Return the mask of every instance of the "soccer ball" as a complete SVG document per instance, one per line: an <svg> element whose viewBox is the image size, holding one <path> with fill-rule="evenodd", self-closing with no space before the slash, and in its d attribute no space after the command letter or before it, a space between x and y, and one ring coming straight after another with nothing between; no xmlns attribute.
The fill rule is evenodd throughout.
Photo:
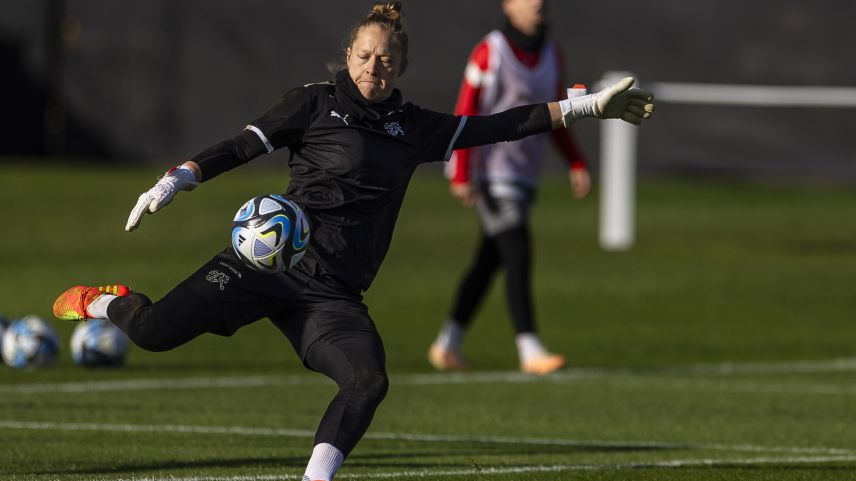
<svg viewBox="0 0 856 481"><path fill-rule="evenodd" d="M2 336L2 359L8 365L15 368L34 369L51 365L57 359L59 352L59 340L53 328L43 319L33 314L20 319L12 321L6 328Z"/></svg>
<svg viewBox="0 0 856 481"><path fill-rule="evenodd" d="M232 245L238 257L251 267L259 271L267 273L281 272L292 267L303 257L310 235L310 227L307 216L298 205L280 195L273 194L255 197L246 202L238 211L234 219L232 234Z"/></svg>
<svg viewBox="0 0 856 481"><path fill-rule="evenodd" d="M2 341L5 331L8 327L9 323L8 319L2 314L0 314L0 360L2 360L2 346L3 342Z"/></svg>
<svg viewBox="0 0 856 481"><path fill-rule="evenodd" d="M124 363L129 347L128 340L124 332L108 320L104 319L91 319L85 322L78 323L73 332L70 343L72 358L76 364L86 367L116 367Z"/></svg>

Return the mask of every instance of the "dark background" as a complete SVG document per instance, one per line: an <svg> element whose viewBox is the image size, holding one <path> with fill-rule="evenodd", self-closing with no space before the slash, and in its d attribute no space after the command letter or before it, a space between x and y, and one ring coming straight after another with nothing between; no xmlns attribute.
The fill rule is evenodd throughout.
<svg viewBox="0 0 856 481"><path fill-rule="evenodd" d="M0 161L30 156L35 159L174 163L236 133L275 102L290 87L331 78L325 65L338 59L347 30L369 10L371 2L316 0L309 2L262 0L231 1L219 0L31 0L24 2L0 1ZM550 7L552 34L564 48L568 81L592 84L608 70L633 71L641 81L791 85L852 86L856 81L856 3L837 0L756 0L634 1L621 0L606 2L553 1ZM684 173L770 179L856 181L855 108L781 108L695 106L660 103L655 120L639 131L639 166L646 173ZM411 43L409 67L400 84L407 100L435 110L451 111L471 46L502 21L498 0L413 0L403 2ZM595 121L577 125L579 139L596 169L600 134Z"/></svg>

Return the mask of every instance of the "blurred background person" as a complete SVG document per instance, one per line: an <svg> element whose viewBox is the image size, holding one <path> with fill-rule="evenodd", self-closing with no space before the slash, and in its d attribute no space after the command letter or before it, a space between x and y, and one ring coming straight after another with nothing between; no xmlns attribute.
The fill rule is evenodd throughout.
<svg viewBox="0 0 856 481"><path fill-rule="evenodd" d="M532 299L531 271L532 257L532 239L529 226L530 209L535 198L546 138L542 135L511 142L455 151L447 169L451 193L468 207L474 205L480 225L480 239L471 264L459 284L450 313L429 351L429 361L437 370L460 370L468 368L460 351L461 342L497 271L501 266L506 272L505 296L515 332L521 371L526 373L547 374L563 367L567 363L563 356L549 352L538 335ZM565 97L562 55L557 44L548 38L545 17L547 2L543 0L502 0L502 8L506 21L502 28L492 31L475 46L467 64L455 111L458 115L487 115L517 106ZM590 178L584 158L568 128L551 131L551 138L567 163L574 199L585 198L590 190Z"/></svg>

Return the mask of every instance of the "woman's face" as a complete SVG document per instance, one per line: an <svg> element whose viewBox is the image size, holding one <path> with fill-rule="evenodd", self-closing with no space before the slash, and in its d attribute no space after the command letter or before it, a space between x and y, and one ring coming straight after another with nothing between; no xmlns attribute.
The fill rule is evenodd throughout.
<svg viewBox="0 0 856 481"><path fill-rule="evenodd" d="M504 13L514 27L526 34L532 34L544 21L546 2L545 0L504 0L502 5Z"/></svg>
<svg viewBox="0 0 856 481"><path fill-rule="evenodd" d="M359 29L353 44L347 49L346 56L347 66L350 76L364 97L371 102L378 102L386 99L392 92L400 70L400 56L398 47L392 42L392 35L388 30L372 25Z"/></svg>

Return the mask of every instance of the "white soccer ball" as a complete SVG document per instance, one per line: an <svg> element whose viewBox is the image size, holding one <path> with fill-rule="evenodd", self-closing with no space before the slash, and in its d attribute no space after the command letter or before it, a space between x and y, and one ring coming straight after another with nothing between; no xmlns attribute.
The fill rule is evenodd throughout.
<svg viewBox="0 0 856 481"><path fill-rule="evenodd" d="M303 257L310 235L310 225L307 217L301 208L292 201L280 195L273 194L255 197L246 202L238 211L233 221L232 244L237 256L252 268L265 273L281 272L292 267Z"/></svg>
<svg viewBox="0 0 856 481"><path fill-rule="evenodd" d="M55 362L59 354L59 339L52 327L43 319L34 315L30 315L23 318L10 322L4 331L0 343L0 352L4 363L14 368L29 369L35 369L48 366Z"/></svg>
<svg viewBox="0 0 856 481"><path fill-rule="evenodd" d="M72 358L76 364L86 367L115 367L124 364L129 348L129 342L124 332L108 320L104 319L91 319L85 322L78 323L73 332L70 343Z"/></svg>

